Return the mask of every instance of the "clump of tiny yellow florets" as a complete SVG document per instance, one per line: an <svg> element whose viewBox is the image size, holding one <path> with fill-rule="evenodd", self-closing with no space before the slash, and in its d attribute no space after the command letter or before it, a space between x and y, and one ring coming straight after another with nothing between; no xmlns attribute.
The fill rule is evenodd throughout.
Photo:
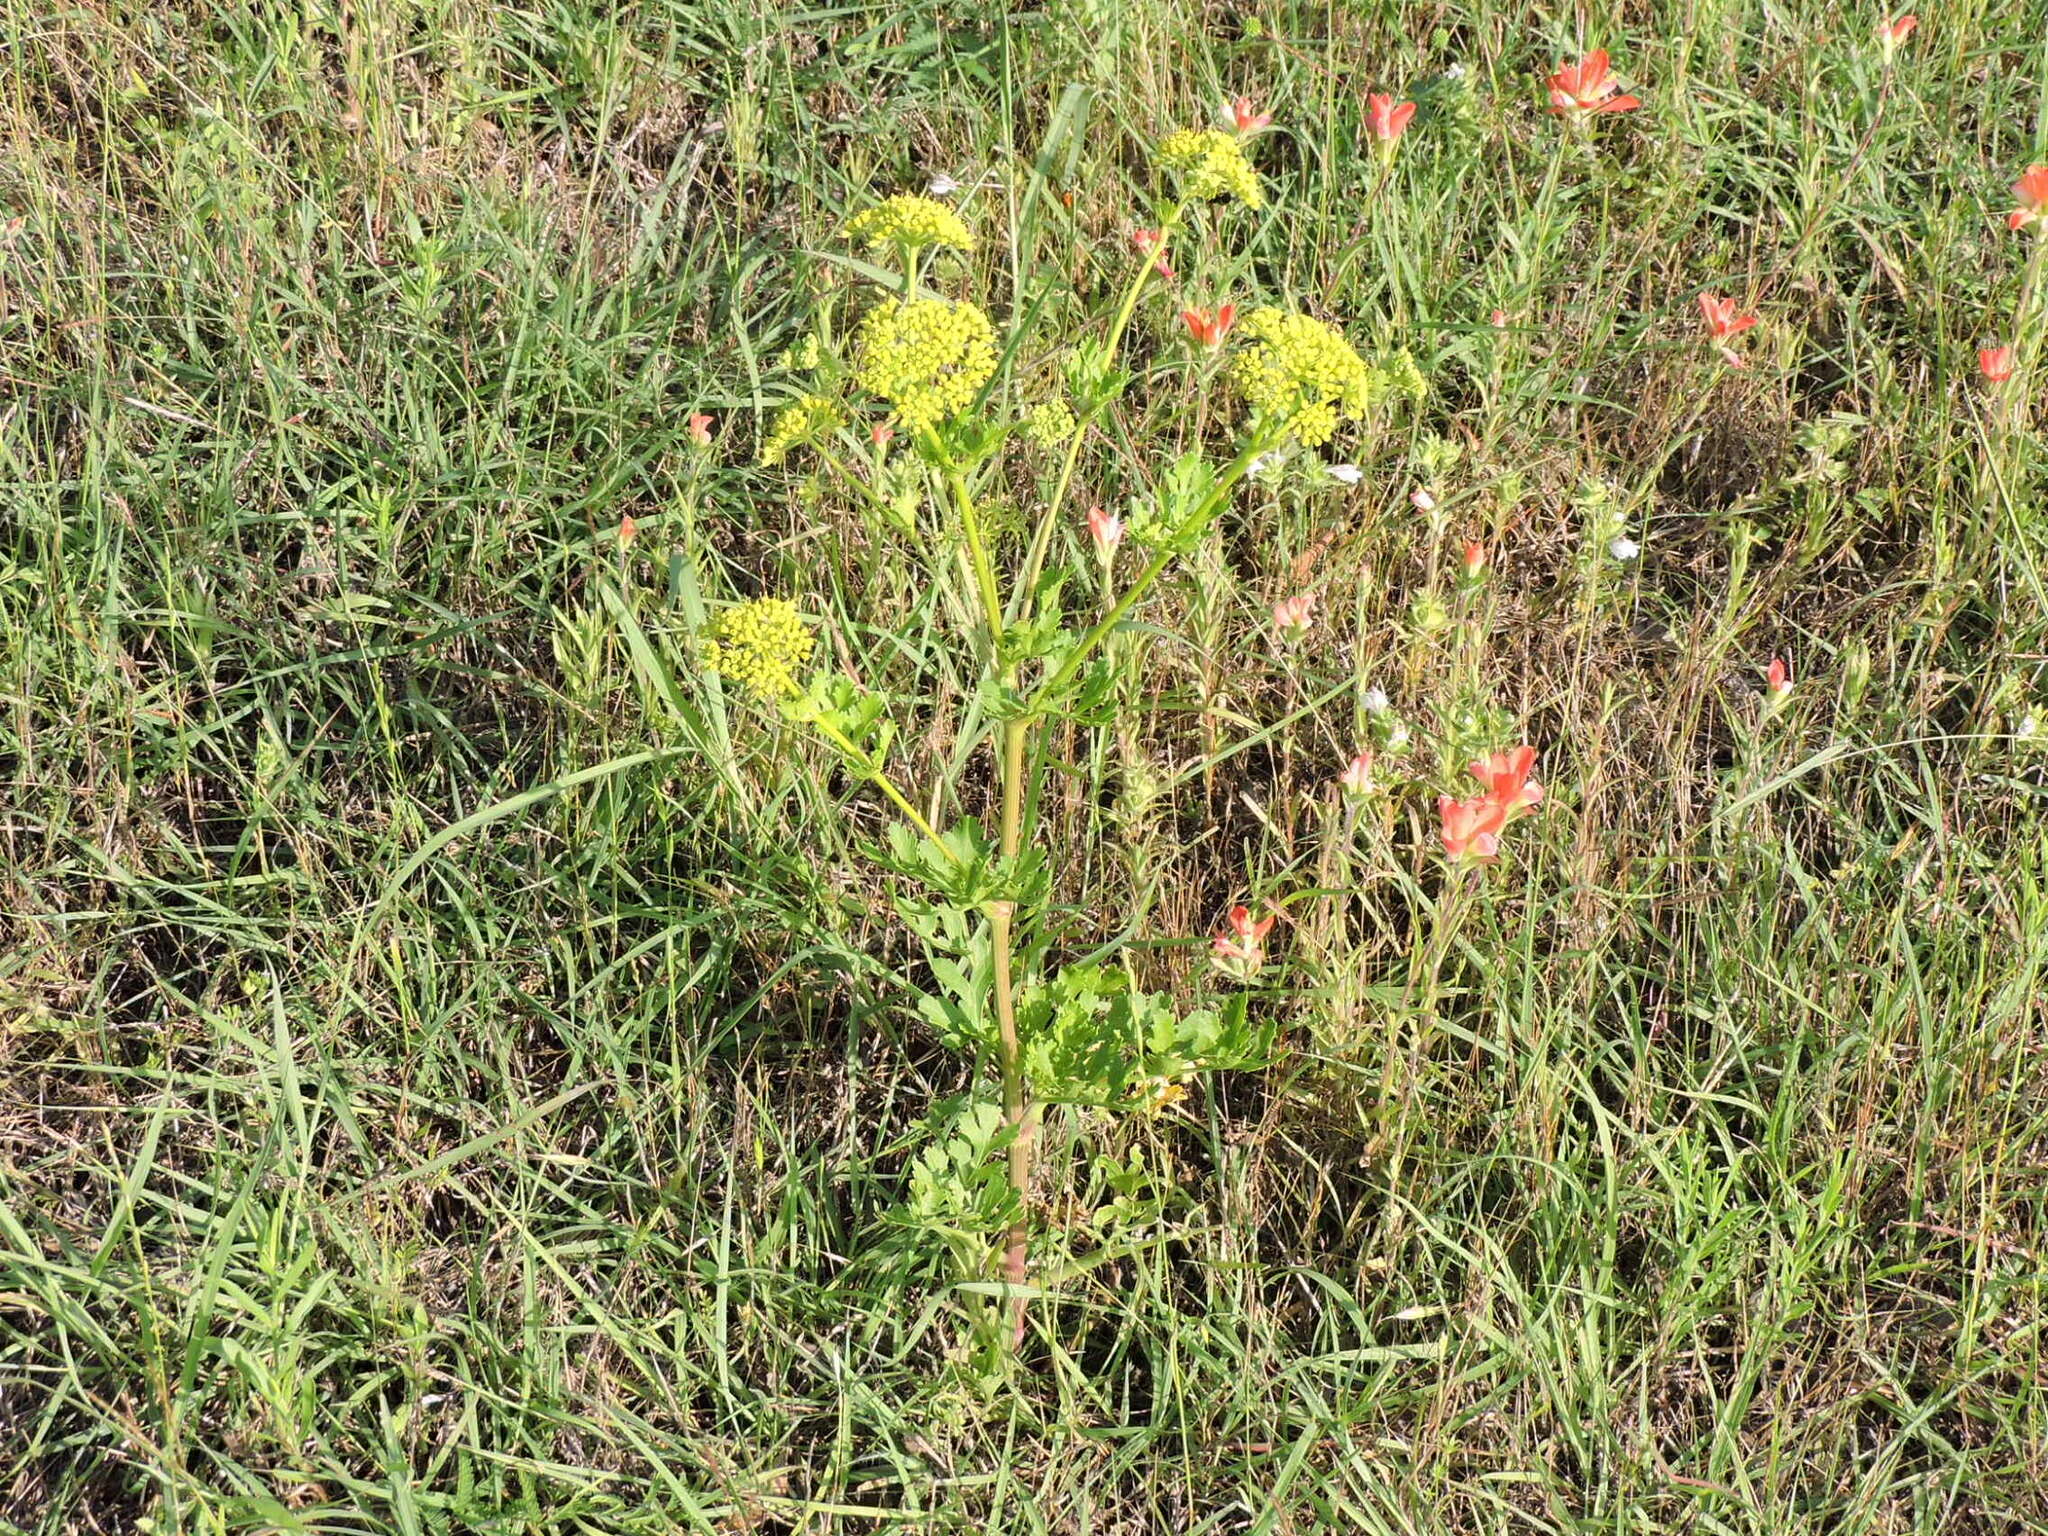
<svg viewBox="0 0 2048 1536"><path fill-rule="evenodd" d="M787 700L801 691L796 674L812 657L817 642L792 601L782 598L759 598L737 605L715 618L700 635L705 668L767 700Z"/></svg>
<svg viewBox="0 0 2048 1536"><path fill-rule="evenodd" d="M862 323L857 337L855 379L864 388L891 403L903 427L913 434L927 430L969 406L997 367L994 329L986 314L970 302L892 301L871 312Z"/></svg>
<svg viewBox="0 0 2048 1536"><path fill-rule="evenodd" d="M818 368L822 361L822 344L816 333L810 333L794 346L784 350L778 361L781 368L796 372L808 372Z"/></svg>
<svg viewBox="0 0 2048 1536"><path fill-rule="evenodd" d="M1390 354L1382 354L1379 359L1379 370L1387 393L1419 402L1424 399L1428 392L1426 380L1410 352L1405 347Z"/></svg>
<svg viewBox="0 0 2048 1536"><path fill-rule="evenodd" d="M846 239L874 247L893 245L918 248L941 247L967 251L974 249L975 238L955 211L932 198L899 193L849 218L843 232Z"/></svg>
<svg viewBox="0 0 2048 1536"><path fill-rule="evenodd" d="M1181 175L1183 193L1190 199L1201 202L1229 195L1253 210L1264 206L1264 197L1255 171L1246 158L1239 138L1220 129L1180 130L1168 136L1160 145L1157 156L1160 165Z"/></svg>
<svg viewBox="0 0 2048 1536"><path fill-rule="evenodd" d="M837 402L824 395L806 394L778 414L759 450L759 463L770 466L779 464L791 449L831 432L845 423L844 414Z"/></svg>
<svg viewBox="0 0 2048 1536"><path fill-rule="evenodd" d="M1035 408L1025 422L1025 432L1032 442L1043 448L1055 448L1061 446L1072 436L1077 424L1073 412L1062 400L1048 400Z"/></svg>
<svg viewBox="0 0 2048 1536"><path fill-rule="evenodd" d="M1240 352L1233 365L1238 386L1254 409L1276 419L1289 420L1300 442L1311 447L1329 441L1340 418L1359 419L1383 384L1339 331L1308 316L1263 306L1250 315L1242 327L1254 344Z"/></svg>

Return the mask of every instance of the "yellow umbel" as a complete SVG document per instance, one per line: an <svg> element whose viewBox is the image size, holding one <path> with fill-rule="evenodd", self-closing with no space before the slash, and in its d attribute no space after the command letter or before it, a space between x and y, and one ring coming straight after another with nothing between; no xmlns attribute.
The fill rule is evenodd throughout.
<svg viewBox="0 0 2048 1536"><path fill-rule="evenodd" d="M893 301L869 313L858 332L855 380L861 387L891 403L904 427L913 434L927 430L969 406L994 372L997 362L994 329L988 317L974 304L921 299L911 302Z"/></svg>
<svg viewBox="0 0 2048 1536"><path fill-rule="evenodd" d="M794 603L785 598L761 598L745 602L716 617L704 630L700 639L705 668L767 700L791 699L802 690L796 675L815 652L816 638L804 623Z"/></svg>

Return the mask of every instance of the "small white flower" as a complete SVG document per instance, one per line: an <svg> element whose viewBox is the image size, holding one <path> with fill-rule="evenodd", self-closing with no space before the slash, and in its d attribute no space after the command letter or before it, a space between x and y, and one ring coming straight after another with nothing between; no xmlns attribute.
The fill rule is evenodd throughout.
<svg viewBox="0 0 2048 1536"><path fill-rule="evenodd" d="M1608 546L1609 555L1617 561L1624 562L1635 559L1640 553L1640 545L1623 535L1612 540Z"/></svg>
<svg viewBox="0 0 2048 1536"><path fill-rule="evenodd" d="M1254 479L1260 478L1281 463L1281 455L1276 452L1270 452L1255 457L1246 467L1246 477Z"/></svg>
<svg viewBox="0 0 2048 1536"><path fill-rule="evenodd" d="M1349 464L1328 465L1328 473L1332 479L1346 486L1356 486L1363 480L1363 471L1357 466Z"/></svg>
<svg viewBox="0 0 2048 1536"><path fill-rule="evenodd" d="M1426 489L1419 488L1411 494L1410 500L1415 509L1425 514L1432 512L1437 505L1436 498Z"/></svg>
<svg viewBox="0 0 2048 1536"><path fill-rule="evenodd" d="M2029 711L2018 722L2016 728L2017 735L2023 739L2032 738L2040 730L2040 723L2034 711Z"/></svg>
<svg viewBox="0 0 2048 1536"><path fill-rule="evenodd" d="M1444 70L1444 78L1453 81L1463 79L1466 73L1465 66L1460 62L1453 62Z"/></svg>
<svg viewBox="0 0 2048 1536"><path fill-rule="evenodd" d="M932 197L939 198L949 197L959 191L961 184L954 178L944 173L940 173L933 176L928 183L928 192Z"/></svg>
<svg viewBox="0 0 2048 1536"><path fill-rule="evenodd" d="M1364 695L1361 701L1361 706L1366 713L1374 715L1385 713L1390 707L1390 699L1384 690L1378 687L1372 687Z"/></svg>
<svg viewBox="0 0 2048 1536"><path fill-rule="evenodd" d="M1386 747L1389 752L1397 753L1404 749L1411 739L1411 733L1405 722L1396 719L1388 729L1386 737Z"/></svg>

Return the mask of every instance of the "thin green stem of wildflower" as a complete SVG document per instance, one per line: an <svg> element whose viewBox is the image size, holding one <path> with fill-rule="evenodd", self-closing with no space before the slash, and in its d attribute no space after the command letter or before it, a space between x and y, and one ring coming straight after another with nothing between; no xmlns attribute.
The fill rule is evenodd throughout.
<svg viewBox="0 0 2048 1536"><path fill-rule="evenodd" d="M874 490L867 480L852 473L846 462L820 442L816 447L819 457L837 476L842 483L851 487L865 502L869 510L886 519L892 517L892 510Z"/></svg>
<svg viewBox="0 0 2048 1536"><path fill-rule="evenodd" d="M2044 258L2048 256L2048 234L2032 229L2032 247L2025 265L2014 311L2011 342L2016 362L2015 372L2020 379L2033 380L2044 338L2043 328L2036 323ZM2012 391L2014 403L2005 403L2001 414L2018 426L2024 426L2028 415L2028 404L2036 392L2030 389Z"/></svg>
<svg viewBox="0 0 2048 1536"><path fill-rule="evenodd" d="M1534 203L1533 228L1540 233L1555 229L1553 212L1561 178L1564 155L1560 153L1549 156L1544 178ZM1539 279L1531 264L1540 258L1542 242L1531 242L1536 255L1524 255L1520 264L1523 287L1521 303L1527 303L1536 297ZM1572 125L1569 131L1574 138L1581 137L1578 125ZM1591 148L1581 139L1582 147Z"/></svg>
<svg viewBox="0 0 2048 1536"><path fill-rule="evenodd" d="M961 520L977 585L986 616L992 665L1000 667L1004 632L1004 612L990 555L973 499L962 473L949 464L944 471L944 478Z"/></svg>
<svg viewBox="0 0 2048 1536"><path fill-rule="evenodd" d="M1089 656L1118 625L1175 558L1178 544L1205 527L1247 472L1250 464L1270 448L1284 432L1275 432L1246 447L1231 464L1203 504L1169 537L1096 625L1077 643L1054 673L1033 692L1025 713L1034 713L1052 696L1073 679Z"/></svg>
<svg viewBox="0 0 2048 1536"><path fill-rule="evenodd" d="M1080 415L1071 431L1056 482L1026 557L1023 576L1012 593L1020 616L1026 616L1059 515L1072 481L1081 447L1094 411ZM1106 365L1113 366L1124 335L1153 272L1157 256L1142 252L1138 270L1127 290L1105 340ZM1160 255L1168 238L1177 231L1187 206L1185 200L1174 205L1160 227Z"/></svg>
<svg viewBox="0 0 2048 1536"><path fill-rule="evenodd" d="M834 744L870 778L914 827L954 865L963 863L960 857L939 835L929 822L904 795L883 768L842 733L825 721L817 720L812 722L822 736Z"/></svg>
<svg viewBox="0 0 2048 1536"><path fill-rule="evenodd" d="M1841 201L1854 183L1863 162L1883 121L1893 82L1892 70L1887 64L1870 121L1863 136L1830 193L1816 201L1787 260L1788 264L1795 264L1802 259L1819 229L1821 220L1833 206Z"/></svg>

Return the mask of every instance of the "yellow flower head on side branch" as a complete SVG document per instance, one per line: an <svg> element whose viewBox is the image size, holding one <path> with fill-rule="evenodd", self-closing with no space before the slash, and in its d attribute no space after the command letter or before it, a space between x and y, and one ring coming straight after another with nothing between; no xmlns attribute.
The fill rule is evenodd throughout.
<svg viewBox="0 0 2048 1536"><path fill-rule="evenodd" d="M1156 157L1161 166L1179 176L1184 195L1191 200L1204 202L1228 195L1253 210L1264 206L1264 196L1256 172L1244 155L1242 139L1218 129L1180 130L1168 136L1160 145Z"/></svg>
<svg viewBox="0 0 2048 1536"><path fill-rule="evenodd" d="M1025 422L1025 434L1033 443L1048 449L1062 446L1073 434L1078 423L1071 409L1063 400L1046 400L1032 410Z"/></svg>
<svg viewBox="0 0 2048 1536"><path fill-rule="evenodd" d="M1296 436L1306 446L1318 446L1332 437L1340 417L1357 421L1385 387L1344 336L1332 326L1305 315L1265 306L1253 312L1241 327L1253 343L1238 354L1232 366L1236 382L1248 403L1258 412L1277 421L1289 421Z"/></svg>
<svg viewBox="0 0 2048 1536"><path fill-rule="evenodd" d="M986 314L972 303L935 300L891 301L870 312L858 330L854 378L861 387L891 403L905 429L914 434L930 429L969 406L994 372L998 361L994 328Z"/></svg>
<svg viewBox="0 0 2048 1536"><path fill-rule="evenodd" d="M824 395L806 394L778 413L758 452L759 462L765 466L779 465L791 449L827 435L845 423L845 415L836 401Z"/></svg>
<svg viewBox="0 0 2048 1536"><path fill-rule="evenodd" d="M817 642L792 601L782 598L759 598L738 605L715 618L700 635L703 663L706 669L768 701L792 698L802 691L797 674L810 660Z"/></svg>
<svg viewBox="0 0 2048 1536"><path fill-rule="evenodd" d="M930 197L899 193L851 217L843 229L845 239L873 247L898 246L914 248L937 247L966 251L974 250L975 237L955 211Z"/></svg>

